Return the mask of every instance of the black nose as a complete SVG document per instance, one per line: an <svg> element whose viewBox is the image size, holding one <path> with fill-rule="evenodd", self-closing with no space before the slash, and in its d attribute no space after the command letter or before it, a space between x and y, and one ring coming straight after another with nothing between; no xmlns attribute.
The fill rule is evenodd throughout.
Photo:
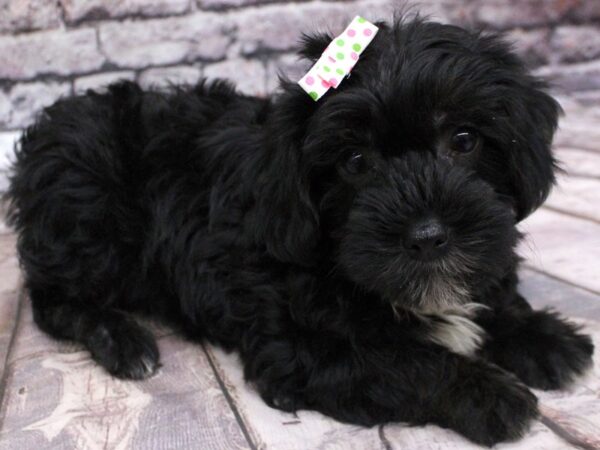
<svg viewBox="0 0 600 450"><path fill-rule="evenodd" d="M416 223L409 229L404 242L404 246L411 256L418 259L431 259L439 256L446 249L448 241L448 230L436 219L427 219Z"/></svg>

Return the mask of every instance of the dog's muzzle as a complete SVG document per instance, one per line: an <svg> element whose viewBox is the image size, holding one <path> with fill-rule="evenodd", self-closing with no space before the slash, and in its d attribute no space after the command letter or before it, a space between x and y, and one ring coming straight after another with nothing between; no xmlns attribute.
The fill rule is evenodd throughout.
<svg viewBox="0 0 600 450"><path fill-rule="evenodd" d="M424 155L391 162L388 172L358 193L352 206L340 246L340 263L354 281L396 302L400 299L412 307L461 304L471 301L474 294L500 278L513 258L513 251L518 235L510 205L503 203L489 184L478 178L473 172Z"/></svg>

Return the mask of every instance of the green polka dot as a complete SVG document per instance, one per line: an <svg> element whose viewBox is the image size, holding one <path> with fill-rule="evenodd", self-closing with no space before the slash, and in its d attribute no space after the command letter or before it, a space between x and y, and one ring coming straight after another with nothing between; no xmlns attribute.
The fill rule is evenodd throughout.
<svg viewBox="0 0 600 450"><path fill-rule="evenodd" d="M330 67L327 66L323 66L323 70L326 72L330 72L331 71Z"/></svg>
<svg viewBox="0 0 600 450"><path fill-rule="evenodd" d="M356 43L352 45L352 47L354 51L359 52L361 49L362 48L360 44Z"/></svg>
<svg viewBox="0 0 600 450"><path fill-rule="evenodd" d="M309 94L309 95L313 100L317 100L318 99L318 95L317 92L313 91L312 90Z"/></svg>
<svg viewBox="0 0 600 450"><path fill-rule="evenodd" d="M337 59L342 60L344 59L344 54L340 52L339 51L336 55Z"/></svg>
<svg viewBox="0 0 600 450"><path fill-rule="evenodd" d="M338 39L336 42L337 45L341 47L344 46L345 43L343 39Z"/></svg>
<svg viewBox="0 0 600 450"><path fill-rule="evenodd" d="M336 68L336 73L340 75L343 75L344 73L344 71L342 69L338 68L337 70Z"/></svg>
<svg viewBox="0 0 600 450"><path fill-rule="evenodd" d="M360 17L357 19L358 23L365 23L366 21L364 18Z"/></svg>

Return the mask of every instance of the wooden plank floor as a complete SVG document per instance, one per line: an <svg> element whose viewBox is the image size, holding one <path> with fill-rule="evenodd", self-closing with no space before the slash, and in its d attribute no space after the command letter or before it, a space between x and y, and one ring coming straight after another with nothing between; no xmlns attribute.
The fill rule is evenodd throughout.
<svg viewBox="0 0 600 450"><path fill-rule="evenodd" d="M121 448L282 449L478 449L455 433L433 426L415 428L394 424L367 429L340 423L314 412L302 411L295 415L283 413L265 406L251 386L244 383L238 357L211 346L202 346L186 342L166 328L156 324L150 324L158 337L163 366L155 377L142 382L125 382L108 377L79 346L49 339L33 325L29 302L22 295L14 249L15 238L4 226L0 229L0 449ZM525 260L521 273L521 291L535 307L553 307L584 325L600 348L600 126L600 109L587 108L568 102L567 114L556 140L556 154L565 172L547 203L520 226L526 237L519 250ZM517 443L498 445L500 449L547 450L574 448L600 449L600 367L597 363L591 373L567 392L537 392L542 406L542 416L525 439Z"/></svg>

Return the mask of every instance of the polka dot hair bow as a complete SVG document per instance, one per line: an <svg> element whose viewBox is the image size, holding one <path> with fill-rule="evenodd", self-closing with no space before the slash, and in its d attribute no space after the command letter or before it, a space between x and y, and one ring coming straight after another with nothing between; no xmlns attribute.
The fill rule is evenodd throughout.
<svg viewBox="0 0 600 450"><path fill-rule="evenodd" d="M317 62L298 83L316 102L331 88L337 88L342 81L350 72L358 60L360 55L371 42L378 31L378 27L357 15L344 31L331 42Z"/></svg>

